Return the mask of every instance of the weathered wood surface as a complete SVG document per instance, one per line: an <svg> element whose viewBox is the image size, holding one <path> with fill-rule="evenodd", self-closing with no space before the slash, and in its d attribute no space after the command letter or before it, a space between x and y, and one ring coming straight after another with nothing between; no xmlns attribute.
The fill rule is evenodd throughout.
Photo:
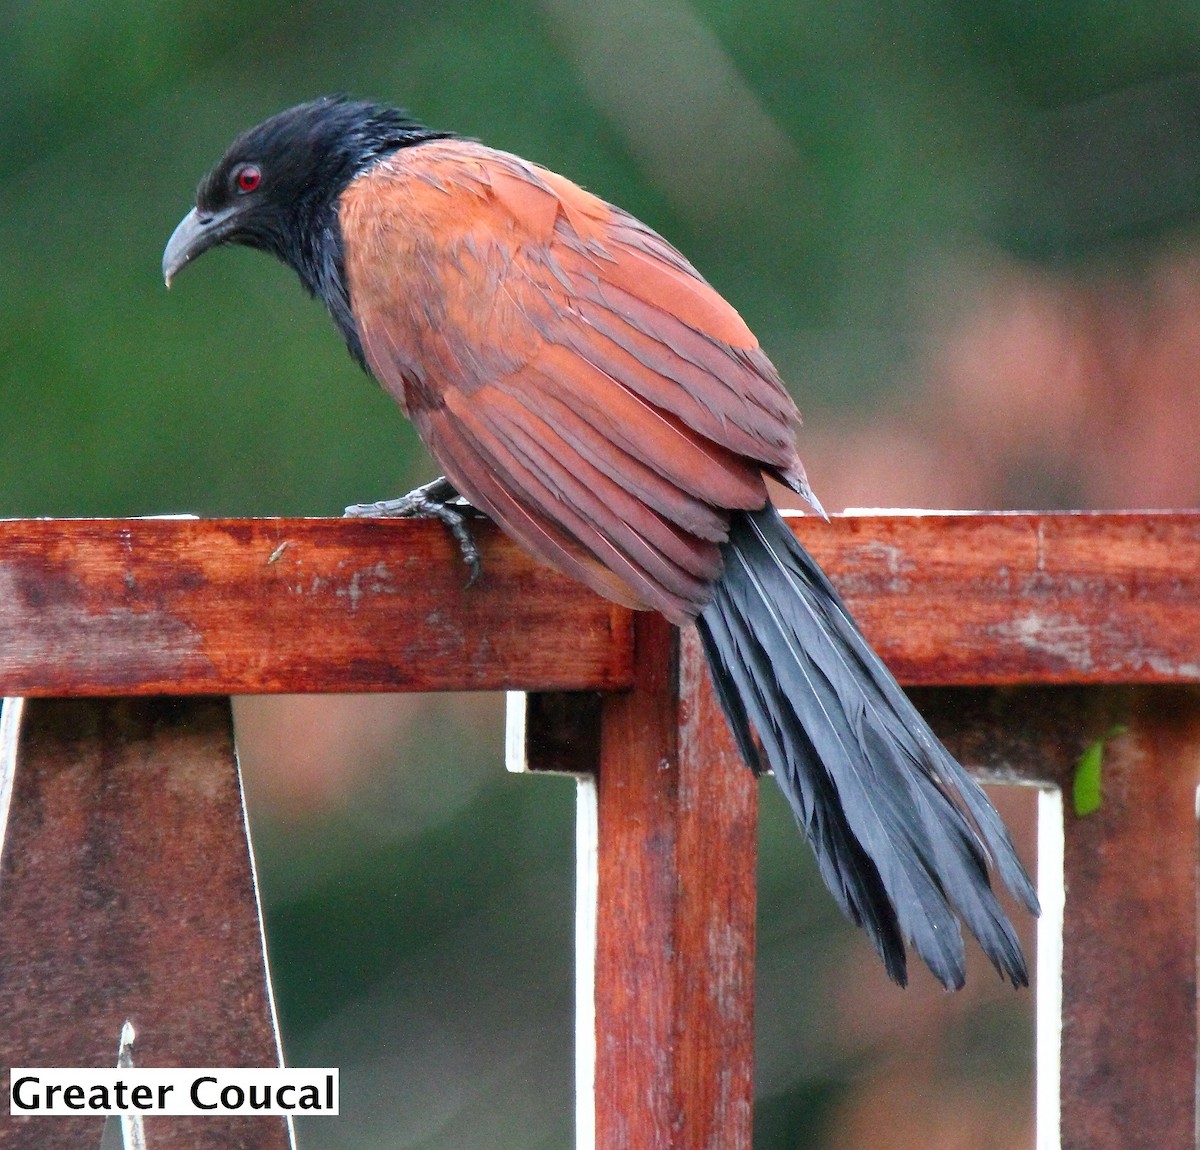
<svg viewBox="0 0 1200 1150"><path fill-rule="evenodd" d="M0 869L0 1066L34 1067L114 1066L122 1023L130 1019L136 1030L134 1065L165 1067L276 1066L280 1064L227 700L197 699L27 700L20 724L19 756ZM291 1143L284 1118L159 1118L146 1123L150 1150L285 1150ZM6 1150L77 1150L100 1145L103 1118L10 1117L5 1101L0 1144Z"/></svg>
<svg viewBox="0 0 1200 1150"><path fill-rule="evenodd" d="M596 959L596 1122L599 1147L749 1146L752 1064L754 783L733 752L690 634L681 641L655 616L631 617L526 560L493 530L483 526L484 581L466 591L459 557L438 523L271 521L0 522L0 694L66 694L465 689L499 687L610 692L531 699L530 718L550 719L530 755L537 766L596 766L601 834ZM907 684L1001 689L919 691L918 702L967 765L1000 775L1066 786L1081 748L1121 720L1131 728L1107 753L1105 805L1087 820L1067 813L1062 1138L1066 1150L1195 1144L1197 784L1200 779L1200 692L1200 629L1200 514L1129 514L871 516L795 524L885 658ZM20 955L0 955L0 971L29 970L30 947L50 946L57 911L45 916L44 938L2 930L19 885L7 871L0 882L0 939L20 940ZM66 799L55 851L97 822ZM65 730L44 757L47 780L80 757ZM66 988L10 991L8 1002L58 1001L79 1013ZM35 1034L34 1023L13 1014L0 983L0 1035ZM135 703L45 704L49 707L113 708L112 716L140 714ZM146 771L141 803L175 801ZM108 1021L95 1060L110 1064L118 1022ZM164 807L142 810L141 830L162 823ZM104 842L127 833L105 823ZM28 844L5 859L36 857Z"/></svg>
<svg viewBox="0 0 1200 1150"><path fill-rule="evenodd" d="M750 1150L752 1118L757 782L739 759L710 686L698 640L692 631L682 637L657 616L643 615L637 620L638 680L632 692L609 694L602 702L598 769L599 877L595 991L596 1023L596 1145L602 1150L639 1150L674 1147Z"/></svg>
<svg viewBox="0 0 1200 1150"><path fill-rule="evenodd" d="M1200 871L1194 800L1200 781L1200 688L1156 685L916 689L913 698L955 755L984 779L1055 786L1068 795L1062 830L1067 893L1063 931L1061 1084L1061 1146L1066 1150L1121 1150L1134 1144L1188 1150L1195 1146L1197 1049L1197 881ZM597 1081L602 1148L640 1144L667 1147L705 1146L692 1115L712 1113L715 1080L701 1076L674 1130L660 1120L670 1107L665 1086L661 1114L646 1097L612 1090L634 1072L671 1085L677 1050L665 1036L674 1032L721 1033L730 1016L720 991L691 1004L684 1024L673 980L660 975L658 1002L645 989L654 982L655 952L628 945L629 937L658 937L658 964L668 952L682 969L722 969L704 949L705 931L731 926L720 892L736 892L719 832L708 841L720 844L688 863L706 880L717 907L685 904L680 888L665 880L664 856L677 863L676 798L664 797L677 782L660 750L632 734L656 729L644 716L624 729L605 727L626 751L620 791L608 801L627 833L599 839L601 872L607 876L599 907L598 935L610 943L605 977L596 983L599 1051L609 1050L610 1076ZM531 770L577 770L595 761L599 696L563 695L530 698L526 750ZM700 711L684 711L683 727L700 715L700 740L719 740L721 768L709 777L713 785L735 789L708 803L742 833L746 811L729 802L746 772L726 744L723 722L704 689ZM1126 731L1106 744L1101 809L1083 819L1072 812L1069 799L1075 767L1085 747L1118 725ZM736 1027L723 1031L722 1057L738 1068L750 1065L752 1046ZM750 970L742 968L740 987L747 1019L754 1003ZM697 916L672 939L661 924L679 925L689 911ZM627 779L646 789L636 796ZM728 1129L744 1135L735 1118ZM661 777L647 767L666 766ZM643 759L639 776L632 756Z"/></svg>
<svg viewBox="0 0 1200 1150"><path fill-rule="evenodd" d="M919 691L915 699L949 747L963 762L990 775L1057 785L1068 795L1063 826L1066 897L1063 928L1061 1090L1061 1145L1064 1150L1123 1150L1132 1146L1171 1150L1193 1150L1196 1144L1197 1002L1197 880L1199 860L1195 805L1200 776L1200 689L1178 687L1126 687ZM1128 729L1105 747L1102 804L1097 812L1082 818L1073 814L1069 798L1075 765L1085 747L1119 723Z"/></svg>
<svg viewBox="0 0 1200 1150"><path fill-rule="evenodd" d="M630 681L630 614L576 588L505 543L488 523L475 527L485 553L484 573L476 586L466 590L467 571L446 530L437 522L371 522L359 520L82 520L0 522L0 695L233 694L299 692L466 690L549 685L559 689L615 687Z"/></svg>
<svg viewBox="0 0 1200 1150"><path fill-rule="evenodd" d="M800 534L849 603L863 629L900 681L908 685L998 685L1024 683L1200 682L1200 512L989 514L845 517L826 529L806 524Z"/></svg>
<svg viewBox="0 0 1200 1150"><path fill-rule="evenodd" d="M468 590L461 560L440 523L325 520L0 521L0 695L63 695L475 689L610 690L631 684L631 616L528 559L486 523L476 526L484 551L484 577ZM934 685L1035 683L1200 682L1200 513L1114 513L1110 514L890 515L796 520L796 530L839 587L864 629L903 683Z"/></svg>

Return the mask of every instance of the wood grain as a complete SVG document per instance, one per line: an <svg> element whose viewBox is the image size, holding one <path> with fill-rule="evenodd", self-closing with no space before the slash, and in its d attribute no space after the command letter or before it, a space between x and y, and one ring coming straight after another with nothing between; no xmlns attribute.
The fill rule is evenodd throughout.
<svg viewBox="0 0 1200 1150"><path fill-rule="evenodd" d="M467 590L461 560L438 522L279 520L0 521L0 694L73 695L521 689L538 690L620 689L632 682L631 615L533 562L487 523L476 526L484 552L484 578ZM890 515L794 520L795 530L838 586L866 633L903 683L914 685L990 685L1028 683L1200 683L1200 513L1171 513Z"/></svg>
<svg viewBox="0 0 1200 1150"><path fill-rule="evenodd" d="M596 952L596 1144L599 1150L750 1150L752 1117L757 781L740 760L713 696L695 633L682 637L656 615L641 615L637 624L638 681L633 692L609 695L603 699L598 776L599 854L599 915Z"/></svg>
<svg viewBox="0 0 1200 1150"><path fill-rule="evenodd" d="M461 562L439 523L322 520L0 522L0 694L63 695L507 688L607 692L566 702L535 758L559 768L580 757L597 760L601 839L597 972L597 1140L601 1148L750 1146L754 911L754 782L734 754L690 631L680 637L657 616L632 616L529 561L489 526L479 526L486 570L481 585L465 590ZM1200 513L893 515L795 521L796 530L839 587L873 643L905 683L941 688L915 695L949 745L973 770L1064 786L1083 746L1122 720L1130 731L1109 748L1104 807L1088 820L1067 815L1062 1131L1064 1147L1192 1146L1195 1122L1197 844L1193 813L1200 744ZM79 761L110 770L129 731L148 740L171 715L120 703L47 703L109 718L48 722L41 787ZM29 947L52 944L54 927L96 907L22 912L37 930L0 930L20 952L0 957L0 1009L12 1035L20 1005L36 999L10 980L42 976ZM101 802L107 785L93 782L57 799L65 804L54 852L98 819L78 804ZM147 773L145 828L160 828L174 792ZM71 742L100 723L114 740L103 764ZM0 925L8 926L21 878L6 870L0 889ZM73 1019L90 1015L71 985L35 1001L62 1001ZM90 878L63 874L50 882L66 898L88 893ZM116 1032L110 1021L94 1057L108 1065ZM124 833L101 819L107 851ZM38 854L27 846L4 856L23 865ZM22 747L23 769L39 755L34 742ZM151 971L154 954L131 965Z"/></svg>
<svg viewBox="0 0 1200 1150"><path fill-rule="evenodd" d="M1064 1150L1121 1150L1133 1146L1185 1150L1195 1148L1197 1047L1197 878L1200 861L1194 802L1200 778L1200 692L1196 688L1135 686L920 691L916 700L950 750L975 772L1059 786L1067 795L1063 832L1066 893L1063 929L1061 1084L1061 1145ZM1080 818L1072 812L1069 789L1082 749L1116 724L1127 729L1104 750L1103 805L1093 814Z"/></svg>
<svg viewBox="0 0 1200 1150"><path fill-rule="evenodd" d="M134 1022L134 1065L165 1067L278 1066L281 1062L268 988L256 890L247 842L228 699L27 700L21 721L18 762L0 873L0 1064L6 1067L114 1067L122 1023ZM160 1117L147 1120L148 1145L155 1150L286 1150L291 1144L285 1119ZM13 1150L75 1150L99 1146L104 1119L6 1116L0 1124L0 1147Z"/></svg>
<svg viewBox="0 0 1200 1150"><path fill-rule="evenodd" d="M553 686L558 689L622 686L630 681L630 616L527 558L484 522L475 527L485 557L482 579L466 590L466 568L441 523L314 520L86 520L0 522L0 695L233 694L292 692L464 690Z"/></svg>
<svg viewBox="0 0 1200 1150"><path fill-rule="evenodd" d="M909 685L992 685L1030 683L1200 682L1200 513L941 514L843 517L828 526L809 519L796 524L798 534L837 585L870 640L902 683Z"/></svg>

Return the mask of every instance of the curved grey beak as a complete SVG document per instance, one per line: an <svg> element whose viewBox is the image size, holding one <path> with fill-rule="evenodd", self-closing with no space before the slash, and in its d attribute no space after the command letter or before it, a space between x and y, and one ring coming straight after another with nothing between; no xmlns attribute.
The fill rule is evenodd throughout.
<svg viewBox="0 0 1200 1150"><path fill-rule="evenodd" d="M210 248L219 244L228 238L234 229L237 208L231 207L219 212L202 212L197 208L189 212L180 222L170 237L163 254L162 268L165 284L169 288L175 275L190 261Z"/></svg>

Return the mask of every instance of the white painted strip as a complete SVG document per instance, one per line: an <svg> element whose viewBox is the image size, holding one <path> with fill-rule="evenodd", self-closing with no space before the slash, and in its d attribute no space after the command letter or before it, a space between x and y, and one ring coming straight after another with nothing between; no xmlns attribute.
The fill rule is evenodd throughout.
<svg viewBox="0 0 1200 1150"><path fill-rule="evenodd" d="M24 699L4 698L0 707L0 859L2 859L4 842L15 778L20 722Z"/></svg>
<svg viewBox="0 0 1200 1150"><path fill-rule="evenodd" d="M1063 942L1065 899L1065 848L1063 792L1057 788L1040 788L1038 807L1038 892L1042 913L1037 926L1036 999L1036 1150L1061 1150L1061 1058L1063 991Z"/></svg>
<svg viewBox="0 0 1200 1150"><path fill-rule="evenodd" d="M119 1120L124 1150L146 1150L146 1144L143 1119L140 1113L122 1113ZM120 1033L117 1063L117 1069L130 1069L134 1067L133 1054L133 1046L136 1036L136 1031L131 1021L125 1020Z"/></svg>
<svg viewBox="0 0 1200 1150"><path fill-rule="evenodd" d="M263 966L271 1024L275 1040L278 1066L283 1069L286 1065L270 968L270 962L262 915L262 900L244 787L237 748L235 731L234 744L235 766L242 809L243 824L250 865ZM290 1113L285 1115L289 1149L296 1150L295 1132L293 1118Z"/></svg>
<svg viewBox="0 0 1200 1150"><path fill-rule="evenodd" d="M578 778L576 818L576 892L575 955L576 985L575 1034L576 1150L596 1150L595 1070L596 1066L596 1040L595 982L598 909L598 806L595 776L583 775Z"/></svg>
<svg viewBox="0 0 1200 1150"><path fill-rule="evenodd" d="M525 692L509 691L505 693L505 766L510 773L524 773L528 771L528 763L526 755L526 731L527 697Z"/></svg>

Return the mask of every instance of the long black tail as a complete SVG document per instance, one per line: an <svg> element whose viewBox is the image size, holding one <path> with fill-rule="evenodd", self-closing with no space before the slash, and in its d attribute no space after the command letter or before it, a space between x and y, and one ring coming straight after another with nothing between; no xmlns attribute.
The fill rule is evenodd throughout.
<svg viewBox="0 0 1200 1150"><path fill-rule="evenodd" d="M1034 915L1039 911L1035 890L995 809L982 791L941 744L860 633L840 597L770 504L761 511L735 514L725 552L725 572L714 597L697 621L718 693L745 760L756 770L770 766L815 852L822 876L846 914L865 929L895 982L906 983L906 942L910 942L945 986L959 988L964 981L964 947L958 919L965 921L998 971L1019 986L1029 980L1021 947L991 888L987 868L991 860L1005 884Z"/></svg>

